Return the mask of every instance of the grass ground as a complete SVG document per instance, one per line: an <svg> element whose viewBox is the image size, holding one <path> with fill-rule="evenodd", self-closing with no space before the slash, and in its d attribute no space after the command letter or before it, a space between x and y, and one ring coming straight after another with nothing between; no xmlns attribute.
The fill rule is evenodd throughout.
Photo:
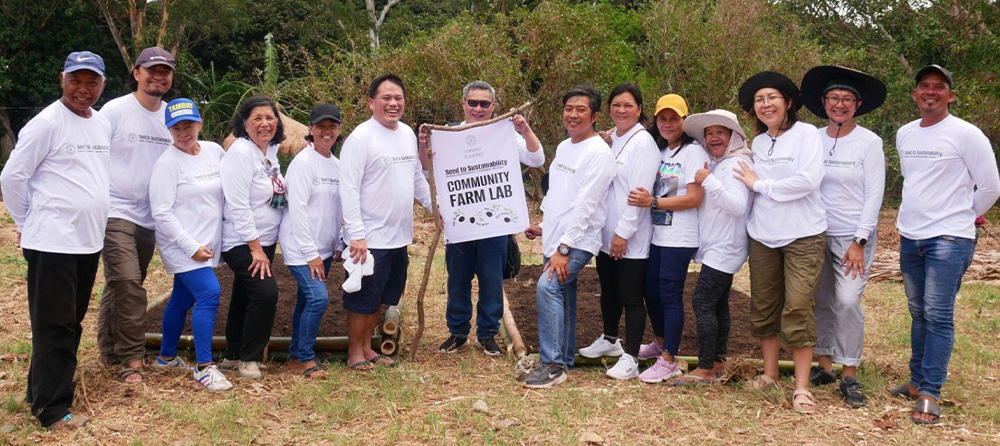
<svg viewBox="0 0 1000 446"><path fill-rule="evenodd" d="M515 382L511 360L488 358L472 350L451 356L432 352L448 334L444 324L445 292L443 250L438 250L426 300L427 328L415 362L404 361L401 367L359 376L338 363L330 364L331 377L312 381L286 373L281 364L273 364L262 382L234 379L235 390L220 395L202 391L189 376L149 372L143 385L126 385L97 363L94 322L103 279L99 275L81 347L75 410L93 417L91 425L67 436L49 433L38 427L23 402L31 335L26 312L25 264L16 245L14 226L4 212L0 222L0 444L105 444L109 445L196 444L322 445L334 444L584 444L585 434L595 433L604 444L759 444L763 443L865 445L888 444L1000 444L1000 287L983 283L963 286L956 310L957 339L948 382L944 390L945 415L939 427L917 427L908 420L910 405L884 396L881 389L908 377L909 321L901 284L893 282L872 283L866 294L866 362L858 373L871 398L868 409L850 410L840 404L833 385L813 390L819 401L818 414L800 417L789 409L790 383L785 379L782 391L763 395L736 384L697 388L680 388L609 381L598 368L576 368L563 386L544 392L525 390ZM414 299L426 253L425 244L411 247L411 270L403 313L404 359L416 324ZM149 278L150 296L169 289L169 277L160 271ZM540 262L539 245L523 242L524 262ZM750 290L745 271L737 277L736 286ZM418 227L418 239L427 240L427 226ZM472 409L479 399L486 403L487 411Z"/></svg>

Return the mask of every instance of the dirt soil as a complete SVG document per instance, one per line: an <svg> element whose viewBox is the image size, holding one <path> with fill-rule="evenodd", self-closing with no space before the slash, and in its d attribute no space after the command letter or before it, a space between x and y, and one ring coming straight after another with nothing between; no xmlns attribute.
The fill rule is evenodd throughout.
<svg viewBox="0 0 1000 446"><path fill-rule="evenodd" d="M283 262L281 254L277 253L272 264L272 271L279 289L279 295L272 335L277 337L290 336L292 328L292 317L296 301L297 283L287 266ZM341 288L345 275L342 264L334 263L325 281L331 299L320 326L318 336L346 336L346 312L343 308L341 296L343 292ZM229 305L231 298L233 275L228 266L222 264L214 270L221 286L220 304L217 313L215 329L215 335L224 336ZM162 315L166 305L160 305L148 311L145 325L147 333L162 333ZM190 313L185 324L184 334L190 334Z"/></svg>
<svg viewBox="0 0 1000 446"><path fill-rule="evenodd" d="M526 346L532 352L538 352L538 339L536 293L536 282L542 271L542 265L523 265L516 279L507 280L505 285L510 307ZM577 320L576 349L587 346L603 333L603 328L600 304L600 286L596 268L588 266L578 275ZM734 289L730 294L730 309L732 324L729 340L729 354L732 357L740 356L761 357L759 340L750 335L749 309L749 295ZM698 277L698 272L689 272L685 285L684 298L685 320L683 333L679 351L679 356L697 356L698 350L695 320L691 300ZM652 328L647 319L643 342L651 342L654 338ZM781 359L791 359L790 352L782 348ZM624 315L620 324L620 336L625 337Z"/></svg>

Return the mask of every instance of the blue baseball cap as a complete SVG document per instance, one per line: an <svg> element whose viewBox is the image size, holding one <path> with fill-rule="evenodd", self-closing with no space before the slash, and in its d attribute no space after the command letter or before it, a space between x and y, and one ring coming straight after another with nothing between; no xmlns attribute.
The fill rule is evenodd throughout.
<svg viewBox="0 0 1000 446"><path fill-rule="evenodd" d="M165 114L165 121L166 127L170 128L182 121L188 121L203 122L196 104L192 100L185 98L179 98L169 102L166 107Z"/></svg>
<svg viewBox="0 0 1000 446"><path fill-rule="evenodd" d="M102 76L105 74L105 64L100 55L87 51L73 52L67 58L64 64L63 73L69 73L83 69L93 71Z"/></svg>

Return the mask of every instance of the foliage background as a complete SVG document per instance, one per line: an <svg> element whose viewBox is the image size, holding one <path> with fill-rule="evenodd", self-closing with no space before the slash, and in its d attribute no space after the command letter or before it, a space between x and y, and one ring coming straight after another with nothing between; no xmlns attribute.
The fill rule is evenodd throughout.
<svg viewBox="0 0 1000 446"><path fill-rule="evenodd" d="M235 105L247 94L260 91L277 99L287 114L303 122L316 101L334 101L344 109L346 131L367 118L366 89L371 78L390 70L408 81L406 120L412 124L453 122L461 119L460 88L471 79L485 79L497 88L502 110L530 100L535 104L530 120L549 154L564 136L559 117L561 94L576 83L591 83L605 93L620 82L635 81L643 88L647 115L657 97L672 91L687 97L693 113L719 107L739 112L735 92L746 77L765 69L780 71L797 81L812 65L839 64L864 70L885 80L890 94L885 106L859 121L883 137L888 161L887 204L897 202L901 185L894 143L895 130L918 115L909 97L913 72L928 63L940 63L954 72L959 99L951 112L981 127L997 149L1000 136L1000 11L994 0L682 0L650 1L398 0L386 9L384 21L376 27L377 17L391 0L288 0L157 0L146 3L134 0L8 0L0 3L0 134L5 160L17 131L38 111L60 95L56 80L66 53L86 48L105 56L110 83L100 103L125 93L129 64L122 52L132 57L142 48L157 43L176 52L179 62L175 93L200 101L206 120L205 138L222 140ZM118 30L123 50L115 43L112 23ZM822 125L813 115L802 113L807 120ZM600 126L611 125L603 115Z"/></svg>

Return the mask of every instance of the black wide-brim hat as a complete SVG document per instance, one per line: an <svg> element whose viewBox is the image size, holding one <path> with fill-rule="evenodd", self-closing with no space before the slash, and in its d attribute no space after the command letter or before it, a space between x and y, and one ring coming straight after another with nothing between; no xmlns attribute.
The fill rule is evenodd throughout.
<svg viewBox="0 0 1000 446"><path fill-rule="evenodd" d="M763 88L775 88L793 101L792 110L797 111L802 105L799 89L793 81L784 75L776 72L768 71L763 71L752 76L743 83L739 90L738 97L739 104L743 110L749 112L753 109L754 101L754 97L757 91Z"/></svg>
<svg viewBox="0 0 1000 446"><path fill-rule="evenodd" d="M886 85L877 78L861 71L839 66L828 65L814 67L807 72L802 80L802 99L805 106L815 115L824 119L829 119L821 99L829 89L847 86L856 90L861 102L854 115L855 117L863 115L876 109L884 103L887 93Z"/></svg>

